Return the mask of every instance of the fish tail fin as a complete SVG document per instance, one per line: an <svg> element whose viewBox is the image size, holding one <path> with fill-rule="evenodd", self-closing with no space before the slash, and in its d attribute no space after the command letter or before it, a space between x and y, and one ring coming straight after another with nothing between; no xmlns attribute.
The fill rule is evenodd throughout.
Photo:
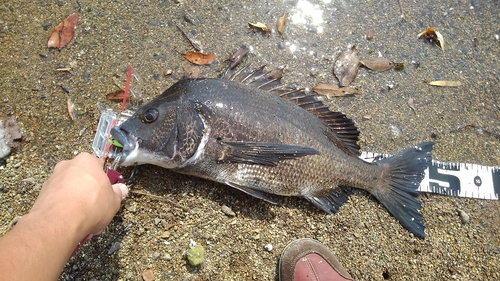
<svg viewBox="0 0 500 281"><path fill-rule="evenodd" d="M418 188L425 175L425 170L431 162L430 153L433 147L434 142L424 142L406 149L394 156L377 161L380 166L386 166L384 173L386 176L383 186L378 186L371 190L371 194L376 197L403 226L415 235L421 238L425 237L424 227L422 214L418 211L421 209L421 201L417 198L420 194Z"/></svg>

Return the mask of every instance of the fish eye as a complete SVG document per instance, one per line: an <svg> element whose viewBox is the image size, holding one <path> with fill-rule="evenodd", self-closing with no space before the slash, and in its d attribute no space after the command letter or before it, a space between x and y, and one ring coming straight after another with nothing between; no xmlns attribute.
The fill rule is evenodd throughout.
<svg viewBox="0 0 500 281"><path fill-rule="evenodd" d="M142 114L142 121L146 123L151 123L157 120L159 114L157 110L155 109L148 109L147 111Z"/></svg>

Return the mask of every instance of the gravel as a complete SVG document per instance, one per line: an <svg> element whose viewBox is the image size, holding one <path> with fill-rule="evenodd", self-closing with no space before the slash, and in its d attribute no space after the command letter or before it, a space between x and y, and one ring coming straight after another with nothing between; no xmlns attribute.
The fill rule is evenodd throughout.
<svg viewBox="0 0 500 281"><path fill-rule="evenodd" d="M500 165L500 96L499 92L500 66L499 21L500 7L493 1L401 1L408 22L401 23L397 1L318 1L310 7L323 11L321 25L315 25L310 17L304 26L296 16L298 4L307 6L305 1L131 1L80 1L80 18L74 39L63 50L47 49L46 44L52 28L77 9L72 2L9 1L0 5L0 114L15 114L23 135L24 147L7 157L0 175L0 235L10 230L12 219L29 211L42 185L58 161L74 157L76 151L90 151L100 113L95 103L118 110L118 105L105 100L106 94L117 90L114 80L123 81L128 65L133 65L142 78L145 102L161 93L184 74L182 53L192 48L178 31L176 25L202 44L205 52L214 52L218 58L214 64L195 68L199 76L216 77L224 67L224 60L244 43L252 47L246 62L255 67L268 64L268 68L286 65L283 82L289 85L311 88L318 83L335 83L332 71L334 58L351 43L356 45L362 58L383 57L406 64L402 71L391 70L380 73L361 68L352 84L361 91L355 96L327 100L333 108L354 119L361 132L360 143L363 150L391 153L423 141L432 140L436 142L433 158L443 161L478 163L484 165ZM276 280L276 265L282 249L294 239L305 237L318 239L334 252L353 277L359 280L494 280L500 278L500 202L423 194L422 199L427 238L414 238L369 194L357 190L335 216L317 210L305 200L298 198L279 198L280 204L272 205L221 185L147 165L139 167L124 206L104 232L83 245L64 270L61 280L141 280L144 272L158 280ZM248 22L264 22L271 30L284 11L290 13L283 41L274 31L268 36L248 29ZM205 248L204 263L196 267L188 266L184 253L192 239ZM433 27L443 35L446 43L445 51L416 37L428 27ZM461 80L461 87L433 87L423 83L427 80ZM72 122L67 111L67 97L74 102L77 119ZM105 254L117 241L122 246L112 255ZM236 216L227 215L220 210L222 205L229 206ZM55 71L61 65L72 66L72 71ZM406 104L410 95L417 114ZM68 95L60 88L61 83L71 90ZM131 169L120 169L127 178ZM375 34L368 40L364 37L369 31ZM272 252L264 248L265 244L273 245Z"/></svg>

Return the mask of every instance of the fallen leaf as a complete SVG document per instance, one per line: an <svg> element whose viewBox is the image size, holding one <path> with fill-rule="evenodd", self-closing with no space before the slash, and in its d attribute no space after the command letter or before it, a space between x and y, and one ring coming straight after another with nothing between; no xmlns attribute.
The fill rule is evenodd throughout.
<svg viewBox="0 0 500 281"><path fill-rule="evenodd" d="M418 33L418 38L422 37L422 36L429 41L434 43L437 45L444 51L445 47L444 38L441 34L441 33L437 31L433 28L429 27L424 31L419 34Z"/></svg>
<svg viewBox="0 0 500 281"><path fill-rule="evenodd" d="M239 48L239 49L235 51L229 60L229 61L225 69L222 73L220 77L225 77L229 74L230 70L234 69L243 59L248 53L250 50L249 46L244 45Z"/></svg>
<svg viewBox="0 0 500 281"><path fill-rule="evenodd" d="M337 86L339 85L333 84L328 84L324 83L326 84L319 84L315 86L312 90L317 93L322 95L339 97L349 95L360 92L358 91L360 90L350 88L342 87Z"/></svg>
<svg viewBox="0 0 500 281"><path fill-rule="evenodd" d="M276 25L278 33L279 33L281 37L283 37L286 23L288 15L289 14L285 12L283 16L279 18Z"/></svg>
<svg viewBox="0 0 500 281"><path fill-rule="evenodd" d="M453 81L439 80L437 81L432 81L427 83L430 85L436 86L449 87L456 87L461 86L461 82L459 81Z"/></svg>
<svg viewBox="0 0 500 281"><path fill-rule="evenodd" d="M235 52L233 54L229 60L230 60L230 62L228 66L231 70L232 69L237 65L238 65L243 58L247 55L250 50L250 49L248 46L244 45L241 47Z"/></svg>
<svg viewBox="0 0 500 281"><path fill-rule="evenodd" d="M256 22L258 23L248 23L251 28L259 29L263 31L264 33L268 33L269 31L269 30L265 24L260 22Z"/></svg>
<svg viewBox="0 0 500 281"><path fill-rule="evenodd" d="M144 270L142 274L142 277L144 281L154 281L155 279L154 274L152 270L148 268L149 269Z"/></svg>
<svg viewBox="0 0 500 281"><path fill-rule="evenodd" d="M205 54L198 52L190 51L183 54L185 58L189 61L194 64L201 65L207 65L212 63L215 61L216 57L214 53Z"/></svg>
<svg viewBox="0 0 500 281"><path fill-rule="evenodd" d="M335 60L333 72L339 81L341 86L346 86L350 84L355 78L357 74L359 66L359 59L358 55L359 53L355 45L353 45L339 55Z"/></svg>
<svg viewBox="0 0 500 281"><path fill-rule="evenodd" d="M120 89L106 95L106 98L111 101L121 102L123 101L124 91L123 89Z"/></svg>
<svg viewBox="0 0 500 281"><path fill-rule="evenodd" d="M75 12L69 16L54 29L48 41L47 47L52 48L57 48L61 49L67 45L71 40L73 38L77 23L78 22L79 14Z"/></svg>
<svg viewBox="0 0 500 281"><path fill-rule="evenodd" d="M381 72L384 71L388 70L394 67L395 63L386 58L382 57L377 57L377 58L360 61L361 64L368 68L372 70Z"/></svg>

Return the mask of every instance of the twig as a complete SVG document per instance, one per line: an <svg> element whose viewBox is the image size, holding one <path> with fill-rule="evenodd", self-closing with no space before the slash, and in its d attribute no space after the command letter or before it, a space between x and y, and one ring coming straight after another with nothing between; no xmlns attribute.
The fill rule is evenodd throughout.
<svg viewBox="0 0 500 281"><path fill-rule="evenodd" d="M401 1L402 0L398 0L398 2L401 12L401 18L402 22L407 22L407 20L402 6Z"/></svg>
<svg viewBox="0 0 500 281"><path fill-rule="evenodd" d="M189 37L188 36L180 27L181 26L176 25L176 26L185 38L186 38L196 51L201 52L202 52L202 48L199 44Z"/></svg>

